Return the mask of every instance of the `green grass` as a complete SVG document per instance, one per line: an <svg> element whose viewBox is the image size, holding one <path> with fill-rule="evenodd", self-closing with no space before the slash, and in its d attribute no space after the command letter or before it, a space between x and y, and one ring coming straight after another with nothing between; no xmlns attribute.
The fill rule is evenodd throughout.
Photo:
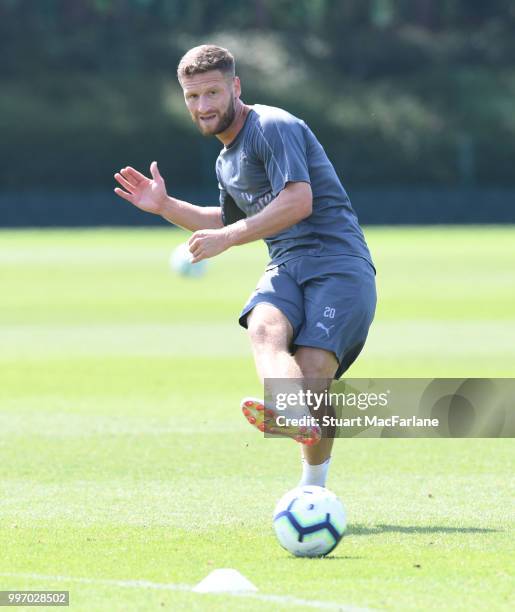
<svg viewBox="0 0 515 612"><path fill-rule="evenodd" d="M328 560L290 558L274 541L270 517L275 501L299 479L298 451L291 441L263 440L238 414L239 397L260 392L244 331L235 323L239 309L252 289L267 258L262 244L239 247L214 260L205 279L177 279L167 268L168 253L186 235L172 230L100 230L96 231L5 231L0 233L0 551L0 589L69 589L74 610L308 610L300 602L219 596L106 582L145 580L161 584L194 585L216 567L235 567L259 587L259 593L379 609L404 610L512 609L513 527L512 440L435 440L353 439L336 441L329 487L342 497L349 514L349 533ZM378 269L379 307L366 349L348 374L352 377L515 376L515 228L377 228L366 232ZM61 581L29 575L62 577Z"/></svg>

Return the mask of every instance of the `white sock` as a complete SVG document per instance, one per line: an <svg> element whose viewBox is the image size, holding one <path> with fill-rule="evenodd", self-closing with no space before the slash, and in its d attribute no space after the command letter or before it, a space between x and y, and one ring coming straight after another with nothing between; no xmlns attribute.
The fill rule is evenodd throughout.
<svg viewBox="0 0 515 612"><path fill-rule="evenodd" d="M331 459L330 456L326 461L318 465L311 465L302 457L302 475L301 480L298 486L316 485L317 486L325 487L329 467Z"/></svg>

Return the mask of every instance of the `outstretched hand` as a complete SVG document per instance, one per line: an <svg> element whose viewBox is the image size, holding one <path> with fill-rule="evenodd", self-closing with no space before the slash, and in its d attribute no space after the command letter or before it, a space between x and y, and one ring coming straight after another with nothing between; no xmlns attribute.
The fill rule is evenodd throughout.
<svg viewBox="0 0 515 612"><path fill-rule="evenodd" d="M121 169L119 173L114 173L114 179L124 188L117 187L113 190L117 195L130 202L137 207L144 211L155 214L161 214L167 197L166 187L164 180L160 174L156 161L153 161L150 166L152 180L130 166Z"/></svg>

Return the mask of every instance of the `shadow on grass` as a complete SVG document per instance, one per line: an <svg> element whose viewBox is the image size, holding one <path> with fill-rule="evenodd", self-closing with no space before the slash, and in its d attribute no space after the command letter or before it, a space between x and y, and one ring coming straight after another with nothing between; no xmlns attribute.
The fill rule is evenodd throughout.
<svg viewBox="0 0 515 612"><path fill-rule="evenodd" d="M406 526L379 524L373 527L369 527L359 524L355 524L348 527L345 535L376 535L386 533L426 534L469 534L492 533L498 532L500 530L486 528L464 527L463 528L457 527L431 526Z"/></svg>
<svg viewBox="0 0 515 612"><path fill-rule="evenodd" d="M318 557L299 557L292 555L288 556L287 559L295 561L300 561L304 562L312 560L314 561L318 561L322 560L327 561L335 560L333 561L354 560L360 560L365 559L365 557L357 556L341 555L336 552L334 553L330 553L326 556Z"/></svg>

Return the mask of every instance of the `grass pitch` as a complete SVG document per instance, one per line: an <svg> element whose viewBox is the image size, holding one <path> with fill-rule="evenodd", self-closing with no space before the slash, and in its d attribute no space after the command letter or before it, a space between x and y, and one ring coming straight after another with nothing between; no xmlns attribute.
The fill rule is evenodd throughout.
<svg viewBox="0 0 515 612"><path fill-rule="evenodd" d="M245 333L236 324L237 315L267 261L263 244L235 248L210 262L209 272L202 280L177 278L168 270L168 253L187 236L178 230L10 231L0 232L0 489L0 589L68 589L73 610L242 610L351 609L430 610L513 609L513 449L512 440L336 440L328 486L344 500L349 516L348 534L330 557L322 560L294 559L278 546L271 530L271 513L277 498L299 481L299 451L290 440L265 440L239 415L239 397L260 393ZM515 228L438 228L368 229L367 236L378 270L379 307L366 348L348 376L451 377L515 377ZM235 567L260 588L256 597L198 595L188 590L214 568Z"/></svg>

